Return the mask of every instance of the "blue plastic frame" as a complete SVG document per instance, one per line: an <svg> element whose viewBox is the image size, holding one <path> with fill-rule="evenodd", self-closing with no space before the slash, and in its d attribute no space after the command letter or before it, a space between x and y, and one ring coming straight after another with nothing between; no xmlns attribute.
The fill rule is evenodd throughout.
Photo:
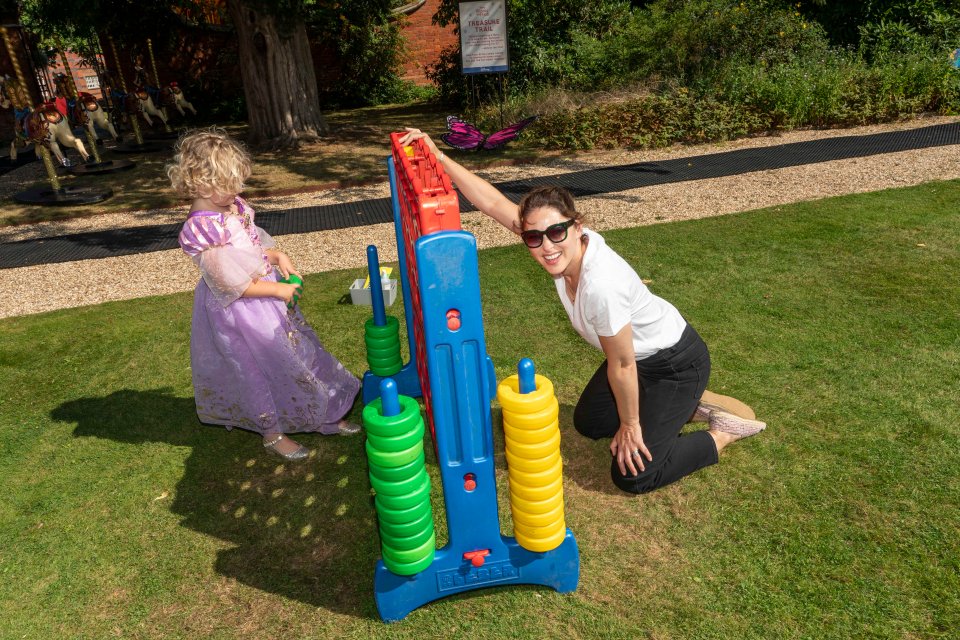
<svg viewBox="0 0 960 640"><path fill-rule="evenodd" d="M443 486L448 529L448 543L436 552L432 565L415 576L398 576L387 569L381 560L377 562L374 580L375 598L379 614L384 621L399 621L415 609L434 600L465 591L508 584L541 584L562 592L574 591L579 581L579 555L576 541L569 528L561 545L548 552L531 552L521 547L514 538L500 533L495 477L492 421L490 406L496 387L493 365L486 351L481 310L476 240L473 235L462 231L443 231L420 238L415 245L423 319L425 354L431 391L438 460ZM448 327L448 311L459 311L460 327ZM482 564L475 566L466 554L486 551ZM469 474L476 485L471 487L465 482Z"/></svg>

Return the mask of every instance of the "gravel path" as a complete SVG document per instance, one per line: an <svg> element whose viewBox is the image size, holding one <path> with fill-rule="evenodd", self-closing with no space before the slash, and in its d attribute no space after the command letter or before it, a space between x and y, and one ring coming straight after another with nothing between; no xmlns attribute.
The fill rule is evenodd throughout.
<svg viewBox="0 0 960 640"><path fill-rule="evenodd" d="M590 227L601 230L715 216L793 202L914 185L930 181L960 178L960 158L954 145L742 174L729 177L667 184L580 198L577 207L587 214ZM43 312L58 309L192 290L199 276L190 260L179 249L135 255L0 270L0 318ZM645 162L849 135L859 135L915 128L960 121L958 117L931 117L892 124L838 130L789 132L782 135L739 140L720 144L674 147L660 150L604 151L559 158L545 165L497 168L480 173L493 182L549 175L605 166ZM303 274L365 266L365 246L376 243L384 263L397 260L392 223L361 227L282 236L276 238ZM104 229L173 223L183 220L186 208L103 215L80 219L0 229L0 243ZM251 202L258 211L357 201L390 195L387 183L377 185L256 199ZM463 228L475 234L481 249L516 242L515 236L478 213L464 213Z"/></svg>

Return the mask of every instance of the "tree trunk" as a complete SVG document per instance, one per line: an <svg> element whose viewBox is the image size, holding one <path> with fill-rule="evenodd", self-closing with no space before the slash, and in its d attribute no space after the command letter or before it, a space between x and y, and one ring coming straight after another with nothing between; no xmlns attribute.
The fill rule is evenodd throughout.
<svg viewBox="0 0 960 640"><path fill-rule="evenodd" d="M227 0L227 5L237 33L240 65L250 128L249 142L252 146L277 148L298 146L301 141L316 140L320 134L326 132L327 126L320 110L317 86L313 63L305 26L300 22L290 34L279 30L275 16L252 9L241 0Z"/></svg>

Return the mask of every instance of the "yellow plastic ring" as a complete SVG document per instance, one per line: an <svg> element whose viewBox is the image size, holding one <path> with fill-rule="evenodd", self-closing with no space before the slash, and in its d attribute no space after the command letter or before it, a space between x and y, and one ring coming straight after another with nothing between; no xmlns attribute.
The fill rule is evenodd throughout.
<svg viewBox="0 0 960 640"><path fill-rule="evenodd" d="M566 534L566 530L563 526L559 531L548 537L531 537L525 534L521 531L515 531L515 537L519 545L523 548L533 552L545 552L550 551L560 546L564 541Z"/></svg>
<svg viewBox="0 0 960 640"><path fill-rule="evenodd" d="M555 430L548 440L539 443L529 444L524 444L511 440L505 441L506 451L510 451L512 455L533 460L540 459L548 456L555 451L559 450L561 437L559 430Z"/></svg>
<svg viewBox="0 0 960 640"><path fill-rule="evenodd" d="M562 477L558 476L556 480L546 485L530 486L511 481L510 486L510 490L512 494L520 498L533 502L538 502L548 500L559 494L562 494Z"/></svg>
<svg viewBox="0 0 960 640"><path fill-rule="evenodd" d="M562 491L558 491L553 496L543 500L530 500L517 496L512 490L510 493L510 504L513 509L518 509L529 514L539 514L549 512L557 508L563 506L563 495Z"/></svg>
<svg viewBox="0 0 960 640"><path fill-rule="evenodd" d="M528 473L536 473L546 471L554 466L560 459L560 453L558 449L552 454L543 458L537 459L530 459L514 456L508 448L505 452L508 470L517 470Z"/></svg>
<svg viewBox="0 0 960 640"><path fill-rule="evenodd" d="M533 392L523 394L519 393L519 379L517 375L510 376L500 383L497 390L497 398L504 410L516 413L530 413L539 411L548 406L551 400L554 400L554 390L551 380L538 374L534 376L536 388Z"/></svg>
<svg viewBox="0 0 960 640"><path fill-rule="evenodd" d="M544 441L550 437L554 431L559 431L559 422L555 421L539 429L520 429L512 426L505 422L503 426L506 437L513 441L525 444L533 444Z"/></svg>
<svg viewBox="0 0 960 640"><path fill-rule="evenodd" d="M508 474L511 482L524 485L528 487L537 487L547 485L562 477L562 461L558 460L555 464L548 469L538 472L526 472L519 469L511 469Z"/></svg>
<svg viewBox="0 0 960 640"><path fill-rule="evenodd" d="M519 524L523 526L542 527L546 527L564 520L564 512L562 502L559 506L550 511L543 513L532 514L516 508L512 509L512 515L515 524Z"/></svg>
<svg viewBox="0 0 960 640"><path fill-rule="evenodd" d="M535 412L515 412L504 409L502 413L502 419L504 423L519 429L538 429L557 420L559 415L559 406L555 398L552 402L542 409Z"/></svg>
<svg viewBox="0 0 960 640"><path fill-rule="evenodd" d="M565 523L563 519L551 524L544 526L530 526L514 523L514 532L525 536L532 539L539 539L546 538L555 534L558 530L562 531L565 527Z"/></svg>

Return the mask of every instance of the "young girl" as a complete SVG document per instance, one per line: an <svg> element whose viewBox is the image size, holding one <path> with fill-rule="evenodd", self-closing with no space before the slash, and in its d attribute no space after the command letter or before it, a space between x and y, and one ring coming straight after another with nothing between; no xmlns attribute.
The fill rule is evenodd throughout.
<svg viewBox="0 0 960 640"><path fill-rule="evenodd" d="M306 458L311 451L284 435L291 432L356 433L361 428L342 419L351 409L360 386L358 379L327 353L297 308L287 309L299 286L278 282L278 276L300 275L272 238L254 223L254 210L238 196L251 172L251 161L245 150L221 129L215 128L187 133L177 145L173 163L166 170L174 190L194 201L179 237L179 244L199 268L202 276L195 291L191 331L191 367L198 416L201 422L251 430L262 435L265 448L291 461Z"/></svg>

